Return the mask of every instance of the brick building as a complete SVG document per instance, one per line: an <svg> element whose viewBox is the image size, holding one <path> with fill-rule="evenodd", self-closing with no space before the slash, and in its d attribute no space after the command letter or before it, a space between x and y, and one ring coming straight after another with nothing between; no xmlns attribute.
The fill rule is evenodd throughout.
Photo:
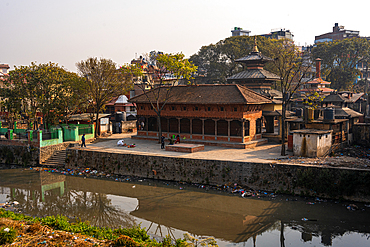
<svg viewBox="0 0 370 247"><path fill-rule="evenodd" d="M359 37L359 31L349 30L344 29L344 26L339 26L338 23L335 23L334 27L332 32L327 33L316 36L315 37L315 43L324 42L330 42L334 40L342 40L347 38L358 37Z"/></svg>
<svg viewBox="0 0 370 247"><path fill-rule="evenodd" d="M271 100L241 85L233 84L227 85L193 85L155 88L146 95L142 94L131 99L129 101L137 105L138 133L136 138L154 139L158 138L158 129L157 116L155 112L152 108L147 96L155 103L154 97L158 96L159 102L163 102L167 98L166 104L161 113L161 126L162 132L167 138L173 135L180 134L181 138L185 137L186 142L211 143L218 145L232 146L242 148L266 142L267 140L262 139L262 109L265 104L270 104ZM169 97L166 97L166 93L169 93Z"/></svg>

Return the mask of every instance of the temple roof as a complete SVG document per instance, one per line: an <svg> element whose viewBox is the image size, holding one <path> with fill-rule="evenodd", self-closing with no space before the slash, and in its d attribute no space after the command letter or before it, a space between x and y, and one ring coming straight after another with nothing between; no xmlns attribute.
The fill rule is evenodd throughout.
<svg viewBox="0 0 370 247"><path fill-rule="evenodd" d="M335 117L341 117L354 118L358 117L363 116L363 114L346 107L347 108L341 108L335 107Z"/></svg>
<svg viewBox="0 0 370 247"><path fill-rule="evenodd" d="M349 98L344 96L343 94L331 94L327 96L323 99L323 102L346 102L350 103L355 102L361 98L364 94L365 93L354 93L353 92L352 97Z"/></svg>
<svg viewBox="0 0 370 247"><path fill-rule="evenodd" d="M271 100L241 85L235 84L215 84L213 85L189 85L169 87L160 87L150 90L147 94L147 96L143 94L136 96L130 99L129 102L136 103L149 103L148 96L152 102L156 102L155 96L159 95L160 102L164 101L169 90L169 97L166 104L259 104L272 103Z"/></svg>
<svg viewBox="0 0 370 247"><path fill-rule="evenodd" d="M228 77L227 80L233 80L252 79L256 79L273 80L277 80L281 79L275 74L263 69L248 69L246 70L241 72L231 76L232 77Z"/></svg>
<svg viewBox="0 0 370 247"><path fill-rule="evenodd" d="M265 63L269 61L273 61L274 60L270 58L261 54L260 52L251 52L246 56L235 60L235 62L250 63Z"/></svg>
<svg viewBox="0 0 370 247"><path fill-rule="evenodd" d="M246 56L235 60L235 62L240 62L252 65L255 64L263 64L269 61L272 61L272 59L261 54L258 49L257 44L257 38L255 35L253 50Z"/></svg>
<svg viewBox="0 0 370 247"><path fill-rule="evenodd" d="M334 89L328 88L307 88L299 90L299 92L322 92L326 93L330 92L329 93L334 91Z"/></svg>
<svg viewBox="0 0 370 247"><path fill-rule="evenodd" d="M311 81L306 82L306 84L331 84L331 82L324 81L324 80L320 78L316 78Z"/></svg>

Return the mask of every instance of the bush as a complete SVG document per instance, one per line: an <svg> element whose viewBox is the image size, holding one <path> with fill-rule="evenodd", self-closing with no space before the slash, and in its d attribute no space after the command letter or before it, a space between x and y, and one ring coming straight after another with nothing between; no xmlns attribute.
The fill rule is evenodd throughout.
<svg viewBox="0 0 370 247"><path fill-rule="evenodd" d="M133 239L127 236L122 235L114 241L113 242L113 246L118 246L133 247L137 247L138 245Z"/></svg>
<svg viewBox="0 0 370 247"><path fill-rule="evenodd" d="M144 242L150 239L150 237L147 233L145 229L141 229L140 226L135 226L131 228L119 228L114 230L114 234L116 234L128 236L138 242Z"/></svg>
<svg viewBox="0 0 370 247"><path fill-rule="evenodd" d="M14 229L10 227L11 228L5 227L4 227L0 229L0 245L4 244L8 244L13 243L16 237L17 233L18 232Z"/></svg>

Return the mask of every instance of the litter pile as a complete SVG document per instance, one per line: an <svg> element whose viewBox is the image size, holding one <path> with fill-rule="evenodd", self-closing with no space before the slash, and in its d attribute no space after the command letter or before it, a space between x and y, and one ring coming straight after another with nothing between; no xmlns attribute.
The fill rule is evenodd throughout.
<svg viewBox="0 0 370 247"><path fill-rule="evenodd" d="M288 163L307 165L315 165L325 167L341 167L361 169L370 169L370 148L354 145L338 150L331 156L326 157L314 158L300 157L290 156L284 159L280 159L279 162Z"/></svg>
<svg viewBox="0 0 370 247"><path fill-rule="evenodd" d="M100 240L90 237L79 234L72 233L58 230L54 230L48 226L42 225L39 223L29 223L22 221L17 221L5 218L0 218L0 231L6 233L10 242L12 242L11 246L110 246L111 241L105 240Z"/></svg>

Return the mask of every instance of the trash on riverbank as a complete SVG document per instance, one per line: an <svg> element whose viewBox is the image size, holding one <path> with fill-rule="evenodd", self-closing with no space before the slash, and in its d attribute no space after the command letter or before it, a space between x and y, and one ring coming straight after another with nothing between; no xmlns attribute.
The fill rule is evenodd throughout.
<svg viewBox="0 0 370 247"><path fill-rule="evenodd" d="M354 211L358 209L358 206L354 204L350 204L346 207L349 211L350 210Z"/></svg>
<svg viewBox="0 0 370 247"><path fill-rule="evenodd" d="M47 226L43 225L39 223L29 223L21 221L17 221L5 218L0 218L0 227L7 227L4 229L14 229L17 233L14 240L10 242L12 246L34 246L38 245L45 246L47 245L52 246L110 246L111 241L107 240L99 240L92 237L87 236L79 234L75 234L59 230L55 230Z"/></svg>
<svg viewBox="0 0 370 247"><path fill-rule="evenodd" d="M302 218L302 221L317 221L317 219L314 219Z"/></svg>

